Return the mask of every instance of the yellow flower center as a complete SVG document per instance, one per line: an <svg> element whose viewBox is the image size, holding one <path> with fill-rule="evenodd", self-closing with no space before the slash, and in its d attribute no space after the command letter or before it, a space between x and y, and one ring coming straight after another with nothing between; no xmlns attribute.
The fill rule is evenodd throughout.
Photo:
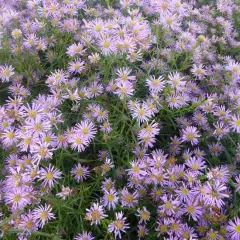
<svg viewBox="0 0 240 240"><path fill-rule="evenodd" d="M108 201L111 202L114 200L114 195L113 194L109 194L107 198Z"/></svg>
<svg viewBox="0 0 240 240"><path fill-rule="evenodd" d="M39 217L40 217L41 220L46 220L48 217L48 212L44 211L42 212L41 212Z"/></svg>
<svg viewBox="0 0 240 240"><path fill-rule="evenodd" d="M21 200L21 196L18 194L13 197L13 201L17 203Z"/></svg>
<svg viewBox="0 0 240 240"><path fill-rule="evenodd" d="M48 174L47 172L46 179L48 180L52 180L53 178L53 173L49 172Z"/></svg>
<svg viewBox="0 0 240 240"><path fill-rule="evenodd" d="M239 234L240 234L240 225L238 225L235 227L235 231Z"/></svg>

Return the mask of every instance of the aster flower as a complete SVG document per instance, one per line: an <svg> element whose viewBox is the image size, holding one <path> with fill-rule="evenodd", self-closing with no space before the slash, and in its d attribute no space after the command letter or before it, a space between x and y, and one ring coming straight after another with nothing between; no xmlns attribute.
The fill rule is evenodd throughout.
<svg viewBox="0 0 240 240"><path fill-rule="evenodd" d="M118 77L116 80L118 83L118 81L121 82L125 82L130 81L130 82L135 80L137 78L134 76L130 76L130 75L132 71L132 70L126 67L124 68L122 68L118 69L116 73Z"/></svg>
<svg viewBox="0 0 240 240"><path fill-rule="evenodd" d="M38 225L34 217L33 212L29 210L30 211L26 214L21 215L21 220L19 226L20 229L23 229L27 231L27 232L31 232L39 230L38 229Z"/></svg>
<svg viewBox="0 0 240 240"><path fill-rule="evenodd" d="M142 123L143 122L147 122L151 116L151 112L150 112L148 107L144 105L140 106L136 105L136 106L132 111L132 115L134 119L135 117L138 121L138 122Z"/></svg>
<svg viewBox="0 0 240 240"><path fill-rule="evenodd" d="M45 206L40 205L39 207L34 209L33 212L33 216L35 221L37 221L37 225L38 224L40 228L44 228L43 227L49 220L54 219L55 219L55 217L53 213L51 212L52 210L52 208L48 205L45 204Z"/></svg>
<svg viewBox="0 0 240 240"><path fill-rule="evenodd" d="M11 66L4 65L6 66L0 66L0 79L4 82L9 82L10 78L14 75L14 68L10 65Z"/></svg>
<svg viewBox="0 0 240 240"><path fill-rule="evenodd" d="M83 232L82 234L78 234L74 239L75 240L92 240L96 239L92 236L91 232Z"/></svg>
<svg viewBox="0 0 240 240"><path fill-rule="evenodd" d="M88 141L92 140L94 137L96 133L95 125L91 122L86 120L87 121L83 121L80 123L76 124L75 128L74 126L74 131L75 133Z"/></svg>
<svg viewBox="0 0 240 240"><path fill-rule="evenodd" d="M29 198L27 198L27 195L28 193L25 188L15 188L11 189L7 192L6 193L5 200L6 204L9 204L13 210L22 210L26 205L30 204Z"/></svg>
<svg viewBox="0 0 240 240"><path fill-rule="evenodd" d="M124 234L129 227L127 222L126 224L126 217L124 217L122 212L118 212L120 213L115 213L116 219L116 220L109 224L108 227L108 231L112 233L113 232L115 236L115 238L119 237L121 240L121 232L124 232Z"/></svg>
<svg viewBox="0 0 240 240"><path fill-rule="evenodd" d="M121 82L117 82L117 85L116 83L117 88L114 92L115 94L119 96L120 99L123 99L129 97L133 95L134 89L132 83L128 81L119 81Z"/></svg>
<svg viewBox="0 0 240 240"><path fill-rule="evenodd" d="M79 152L83 152L88 145L89 145L89 141L86 139L82 138L82 136L78 136L78 135L73 133L73 135L72 136L68 138L68 142L71 144L71 148L74 150L78 149L76 150Z"/></svg>
<svg viewBox="0 0 240 240"><path fill-rule="evenodd" d="M42 184L43 186L47 186L47 185L51 188L53 187L56 182L57 184L57 180L61 179L61 173L60 171L56 169L50 163L49 166L46 168L40 168L39 172L38 170L39 179L44 181L43 182Z"/></svg>
<svg viewBox="0 0 240 240"><path fill-rule="evenodd" d="M143 238L148 235L149 231L146 227L145 225L140 225L139 223L138 227L138 231L137 229L138 236L139 238Z"/></svg>
<svg viewBox="0 0 240 240"><path fill-rule="evenodd" d="M206 70L205 70L203 65L201 64L198 65L194 64L191 70L191 71L195 77L199 79L200 80L202 80L206 74Z"/></svg>
<svg viewBox="0 0 240 240"><path fill-rule="evenodd" d="M190 158L189 160L187 160L185 164L190 168L192 169L190 170L197 172L195 173L201 174L201 170L202 171L206 168L205 161L203 161L203 160L196 157L194 157Z"/></svg>
<svg viewBox="0 0 240 240"><path fill-rule="evenodd" d="M106 158L106 160L105 160L103 165L101 165L102 175L103 175L110 171L114 166L113 162L110 160L112 159Z"/></svg>
<svg viewBox="0 0 240 240"><path fill-rule="evenodd" d="M182 141L192 142L191 143L192 145L196 145L198 143L198 139L200 136L198 133L197 128L192 126L189 126L182 130Z"/></svg>
<svg viewBox="0 0 240 240"><path fill-rule="evenodd" d="M174 196L170 195L169 196L165 194L165 195L161 197L162 202L163 201L162 205L159 205L158 209L159 213L164 213L168 215L169 216L171 216L177 212L175 211L177 211L180 204L179 200L177 199L173 199L173 197Z"/></svg>
<svg viewBox="0 0 240 240"><path fill-rule="evenodd" d="M147 207L143 207L143 209L138 209L138 211L137 216L141 218L140 219L139 223L141 224L142 222L147 223L145 222L149 221L150 217L150 212L145 208Z"/></svg>
<svg viewBox="0 0 240 240"><path fill-rule="evenodd" d="M227 228L227 230L229 234L230 239L233 240L239 240L240 238L240 220L239 218L235 218L234 220L229 221Z"/></svg>
<svg viewBox="0 0 240 240"><path fill-rule="evenodd" d="M108 216L104 213L104 209L103 206L98 203L94 203L90 209L86 209L87 211L85 218L87 220L91 222L91 225L95 224L97 224L95 225L100 224L100 221L106 217Z"/></svg>
<svg viewBox="0 0 240 240"><path fill-rule="evenodd" d="M137 196L138 198L137 192L132 192L134 193L129 192L127 188L125 186L122 191L121 189L121 203L124 208L124 206L131 207L132 207L138 203L138 199Z"/></svg>
<svg viewBox="0 0 240 240"><path fill-rule="evenodd" d="M151 92L155 93L159 93L163 91L164 85L164 78L161 76L157 78L153 76L150 76L146 81L148 87Z"/></svg>
<svg viewBox="0 0 240 240"><path fill-rule="evenodd" d="M89 176L89 172L88 167L83 167L80 163L74 167L71 171L72 176L73 175L77 182L83 181L84 180Z"/></svg>
<svg viewBox="0 0 240 240"><path fill-rule="evenodd" d="M144 177L144 176L148 174L147 173L145 170L146 165L141 161L139 160L135 160L130 163L131 167L127 170L129 176L132 177L140 178L140 179Z"/></svg>
<svg viewBox="0 0 240 240"><path fill-rule="evenodd" d="M223 184L218 181L217 181L212 184L212 186L208 181L206 184L204 188L205 188L205 193L204 200L205 204L207 204L213 207L216 206L220 208L224 205L225 205L225 203L222 199L229 198L229 196L227 193L227 187Z"/></svg>
<svg viewBox="0 0 240 240"><path fill-rule="evenodd" d="M115 209L119 199L118 194L115 189L111 188L113 189L108 190L110 191L105 190L104 192L103 201L103 206L108 208L108 210L113 209Z"/></svg>
<svg viewBox="0 0 240 240"><path fill-rule="evenodd" d="M184 214L188 215L189 217L190 219L190 217L195 221L197 221L202 217L203 211L202 207L199 205L198 201L194 200L188 200L190 199L186 200L186 204L184 204L181 210L181 213Z"/></svg>
<svg viewBox="0 0 240 240"><path fill-rule="evenodd" d="M72 191L73 190L68 187L64 187L62 184L62 191L56 194L56 196L58 196L62 198L64 200L69 196L71 195Z"/></svg>
<svg viewBox="0 0 240 240"><path fill-rule="evenodd" d="M68 71L73 74L76 73L81 73L84 69L84 62L79 59L74 60L73 62L69 63Z"/></svg>
<svg viewBox="0 0 240 240"><path fill-rule="evenodd" d="M230 123L231 127L235 132L240 133L240 116L232 116L231 122Z"/></svg>

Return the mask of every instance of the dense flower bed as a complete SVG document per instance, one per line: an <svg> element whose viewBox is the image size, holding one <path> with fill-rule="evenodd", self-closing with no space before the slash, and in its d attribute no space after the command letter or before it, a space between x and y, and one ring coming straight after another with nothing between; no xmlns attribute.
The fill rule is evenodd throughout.
<svg viewBox="0 0 240 240"><path fill-rule="evenodd" d="M134 239L195 240L199 239L220 240L240 240L240 136L240 4L232 0L201 1L189 0L95 0L0 0L0 147L1 169L0 196L0 226L2 239L69 239L81 240L104 239Z"/></svg>

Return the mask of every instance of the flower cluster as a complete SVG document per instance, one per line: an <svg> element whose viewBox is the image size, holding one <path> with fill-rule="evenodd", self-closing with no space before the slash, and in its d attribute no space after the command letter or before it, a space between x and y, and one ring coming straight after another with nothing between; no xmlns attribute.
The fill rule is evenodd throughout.
<svg viewBox="0 0 240 240"><path fill-rule="evenodd" d="M193 0L118 0L99 1L77 0L46 0L8 1L0 0L0 104L0 154L2 170L0 182L0 223L1 237L7 239L10 234L16 232L18 239L29 239L33 236L40 235L56 239L82 240L127 238L176 240L219 239L240 240L240 217L238 209L240 200L240 177L239 173L240 151L240 69L239 55L240 42L239 21L240 4L232 0L197 1Z"/></svg>

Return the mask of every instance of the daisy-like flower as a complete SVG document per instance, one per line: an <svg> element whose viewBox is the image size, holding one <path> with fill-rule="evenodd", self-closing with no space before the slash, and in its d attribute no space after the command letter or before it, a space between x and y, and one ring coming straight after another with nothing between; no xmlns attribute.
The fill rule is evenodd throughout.
<svg viewBox="0 0 240 240"><path fill-rule="evenodd" d="M138 211L137 216L141 218L140 219L139 223L141 224L142 222L147 223L145 222L149 221L150 217L150 212L145 208L147 207L143 207L143 209L138 209Z"/></svg>
<svg viewBox="0 0 240 240"><path fill-rule="evenodd" d="M73 57L75 55L83 55L83 53L87 50L83 48L85 47L80 43L77 44L75 43L71 45L67 48L67 52L65 52L69 55L67 56Z"/></svg>
<svg viewBox="0 0 240 240"><path fill-rule="evenodd" d="M62 186L62 191L55 195L60 197L64 200L69 196L71 195L72 191L73 190L68 187L66 187Z"/></svg>
<svg viewBox="0 0 240 240"><path fill-rule="evenodd" d="M128 191L128 190L125 186L124 188L121 192L121 203L123 207L125 206L130 207L134 207L138 202L137 195L138 197L137 192L132 193Z"/></svg>
<svg viewBox="0 0 240 240"><path fill-rule="evenodd" d="M88 141L92 140L96 134L96 131L95 126L92 122L85 120L80 123L76 124L75 129L74 127L74 132L78 135L82 137L82 138L87 140Z"/></svg>
<svg viewBox="0 0 240 240"><path fill-rule="evenodd" d="M184 77L181 76L180 73L176 72L174 73L170 73L168 76L169 81L168 81L172 88L178 90L176 91L181 91L184 86L186 85L186 81L183 81Z"/></svg>
<svg viewBox="0 0 240 240"><path fill-rule="evenodd" d="M42 168L38 171L39 179L44 181L43 182L42 184L45 188L48 185L51 189L57 181L57 180L61 179L61 173L60 171L56 169L50 163L49 166L46 168Z"/></svg>
<svg viewBox="0 0 240 240"><path fill-rule="evenodd" d="M203 213L202 208L198 203L198 202L194 200L190 200L188 199L184 205L182 209L183 210L180 210L182 214L187 214L189 216L189 220L191 216L193 219L193 220L197 221L201 218Z"/></svg>
<svg viewBox="0 0 240 240"><path fill-rule="evenodd" d="M115 94L119 96L120 99L123 99L129 97L133 95L134 89L132 83L128 81L119 81L121 82L117 82L117 85L116 83L117 88L114 92Z"/></svg>
<svg viewBox="0 0 240 240"><path fill-rule="evenodd" d="M74 167L71 171L72 176L73 175L77 182L79 182L85 180L89 175L90 174L88 169L87 167L83 167L80 163Z"/></svg>
<svg viewBox="0 0 240 240"><path fill-rule="evenodd" d="M206 164L205 161L196 157L194 157L190 158L189 160L187 160L185 164L190 168L191 168L191 170L199 174L200 172L206 168Z"/></svg>
<svg viewBox="0 0 240 240"><path fill-rule="evenodd" d="M93 237L91 232L83 232L82 234L78 234L74 239L75 240L92 240L96 239Z"/></svg>
<svg viewBox="0 0 240 240"><path fill-rule="evenodd" d="M135 118L139 121L138 122L142 123L143 122L147 122L151 116L152 115L151 112L147 106L145 105L139 106L141 105L136 105L136 107L131 110L133 118Z"/></svg>
<svg viewBox="0 0 240 240"><path fill-rule="evenodd" d="M69 72L73 74L74 73L81 73L84 69L84 62L79 59L78 59L74 60L75 61L69 63L68 70Z"/></svg>
<svg viewBox="0 0 240 240"><path fill-rule="evenodd" d="M86 139L82 138L82 136L78 136L78 135L73 133L73 135L72 136L68 138L68 142L71 144L71 148L74 150L76 150L77 148L78 152L83 152L88 145L89 145L89 141Z"/></svg>
<svg viewBox="0 0 240 240"><path fill-rule="evenodd" d="M236 192L240 191L240 175L239 175L235 177L235 182L236 180L235 186L236 190L234 191L238 191Z"/></svg>
<svg viewBox="0 0 240 240"><path fill-rule="evenodd" d="M205 192L204 199L205 204L207 204L213 207L216 206L220 208L224 205L225 205L225 203L223 199L228 198L229 198L229 194L227 194L227 187L223 184L218 181L216 181L212 184L211 185L208 181L206 184L204 188Z"/></svg>
<svg viewBox="0 0 240 240"><path fill-rule="evenodd" d="M159 205L158 209L159 213L164 213L168 215L169 216L171 216L175 214L179 207L180 203L181 202L177 199L173 199L173 196L171 195L167 196L166 193L161 199L163 202L163 204Z"/></svg>
<svg viewBox="0 0 240 240"><path fill-rule="evenodd" d="M145 176L147 175L146 169L145 171L146 166L144 162L139 160L135 160L130 163L131 167L126 171L128 171L128 175L131 177L135 177L139 179L141 179Z"/></svg>
<svg viewBox="0 0 240 240"><path fill-rule="evenodd" d="M116 219L115 221L114 221L108 225L108 231L112 233L113 232L115 236L115 238L119 237L121 240L121 232L124 232L124 234L129 227L127 222L126 224L126 216L125 218L122 212L118 212L120 213L115 213Z"/></svg>
<svg viewBox="0 0 240 240"><path fill-rule="evenodd" d="M112 163L111 159L107 158L104 162L104 163L105 164L101 165L102 175L104 175L111 170L114 166L113 161Z"/></svg>
<svg viewBox="0 0 240 240"><path fill-rule="evenodd" d="M191 70L191 71L195 77L199 79L200 80L202 80L206 74L206 70L205 70L203 65L202 64L198 65L194 64Z"/></svg>
<svg viewBox="0 0 240 240"><path fill-rule="evenodd" d="M111 188L113 189L108 190L110 191L105 190L103 198L103 206L108 208L108 210L115 209L119 199L118 194L115 189Z"/></svg>
<svg viewBox="0 0 240 240"><path fill-rule="evenodd" d="M44 142L45 143L38 142L31 147L32 141L35 139L33 138L28 138L30 137L24 139L25 142L26 140L25 145L27 147L29 146L31 150L31 154L32 152L34 155L35 160L39 163L41 159L51 159L53 154L53 149L49 148L51 146L48 143Z"/></svg>
<svg viewBox="0 0 240 240"><path fill-rule="evenodd" d="M163 91L164 85L164 78L161 76L157 78L153 76L150 76L146 81L148 87L151 92L155 93L159 93Z"/></svg>
<svg viewBox="0 0 240 240"><path fill-rule="evenodd" d="M35 220L39 226L40 228L44 228L43 227L49 220L54 219L55 219L55 217L53 213L51 212L52 210L52 208L48 205L45 204L45 206L40 205L39 207L33 210L33 216Z"/></svg>
<svg viewBox="0 0 240 240"><path fill-rule="evenodd" d="M23 188L14 188L12 189L8 189L10 190L6 192L5 199L6 204L9 204L13 210L19 210L23 209L26 205L30 204L29 198L27 198L27 196L28 192Z"/></svg>
<svg viewBox="0 0 240 240"><path fill-rule="evenodd" d="M191 142L192 145L196 145L198 143L198 139L200 136L196 127L193 126L190 126L186 127L186 128L182 130L182 141L185 142Z"/></svg>
<svg viewBox="0 0 240 240"><path fill-rule="evenodd" d="M146 227L145 225L140 225L139 223L138 227L138 231L137 229L138 236L139 238L143 238L148 235L149 231Z"/></svg>
<svg viewBox="0 0 240 240"><path fill-rule="evenodd" d="M230 124L231 127L235 132L240 133L240 116L232 116L232 118Z"/></svg>
<svg viewBox="0 0 240 240"><path fill-rule="evenodd" d="M0 80L1 78L3 82L9 82L10 78L10 77L14 75L14 68L10 65L11 66L4 65L6 66L0 66Z"/></svg>
<svg viewBox="0 0 240 240"><path fill-rule="evenodd" d="M104 213L104 207L98 203L94 203L92 207L90 209L86 209L87 211L85 218L86 220L91 221L91 225L96 224L96 225L101 223L99 222L106 217L108 216Z"/></svg>
<svg viewBox="0 0 240 240"><path fill-rule="evenodd" d="M33 212L29 210L30 211L26 214L21 215L21 220L19 226L20 229L23 229L27 231L28 232L37 231L38 227L36 220L34 219Z"/></svg>
<svg viewBox="0 0 240 240"><path fill-rule="evenodd" d="M121 81L122 82L131 81L129 82L134 81L136 80L136 77L134 76L130 76L130 75L132 71L132 70L126 67L124 68L122 68L118 69L116 75L117 73L118 78L116 80L117 82Z"/></svg>
<svg viewBox="0 0 240 240"><path fill-rule="evenodd" d="M230 239L233 240L240 240L240 220L239 218L235 218L234 220L229 221L228 225L227 226L227 230L229 234Z"/></svg>

